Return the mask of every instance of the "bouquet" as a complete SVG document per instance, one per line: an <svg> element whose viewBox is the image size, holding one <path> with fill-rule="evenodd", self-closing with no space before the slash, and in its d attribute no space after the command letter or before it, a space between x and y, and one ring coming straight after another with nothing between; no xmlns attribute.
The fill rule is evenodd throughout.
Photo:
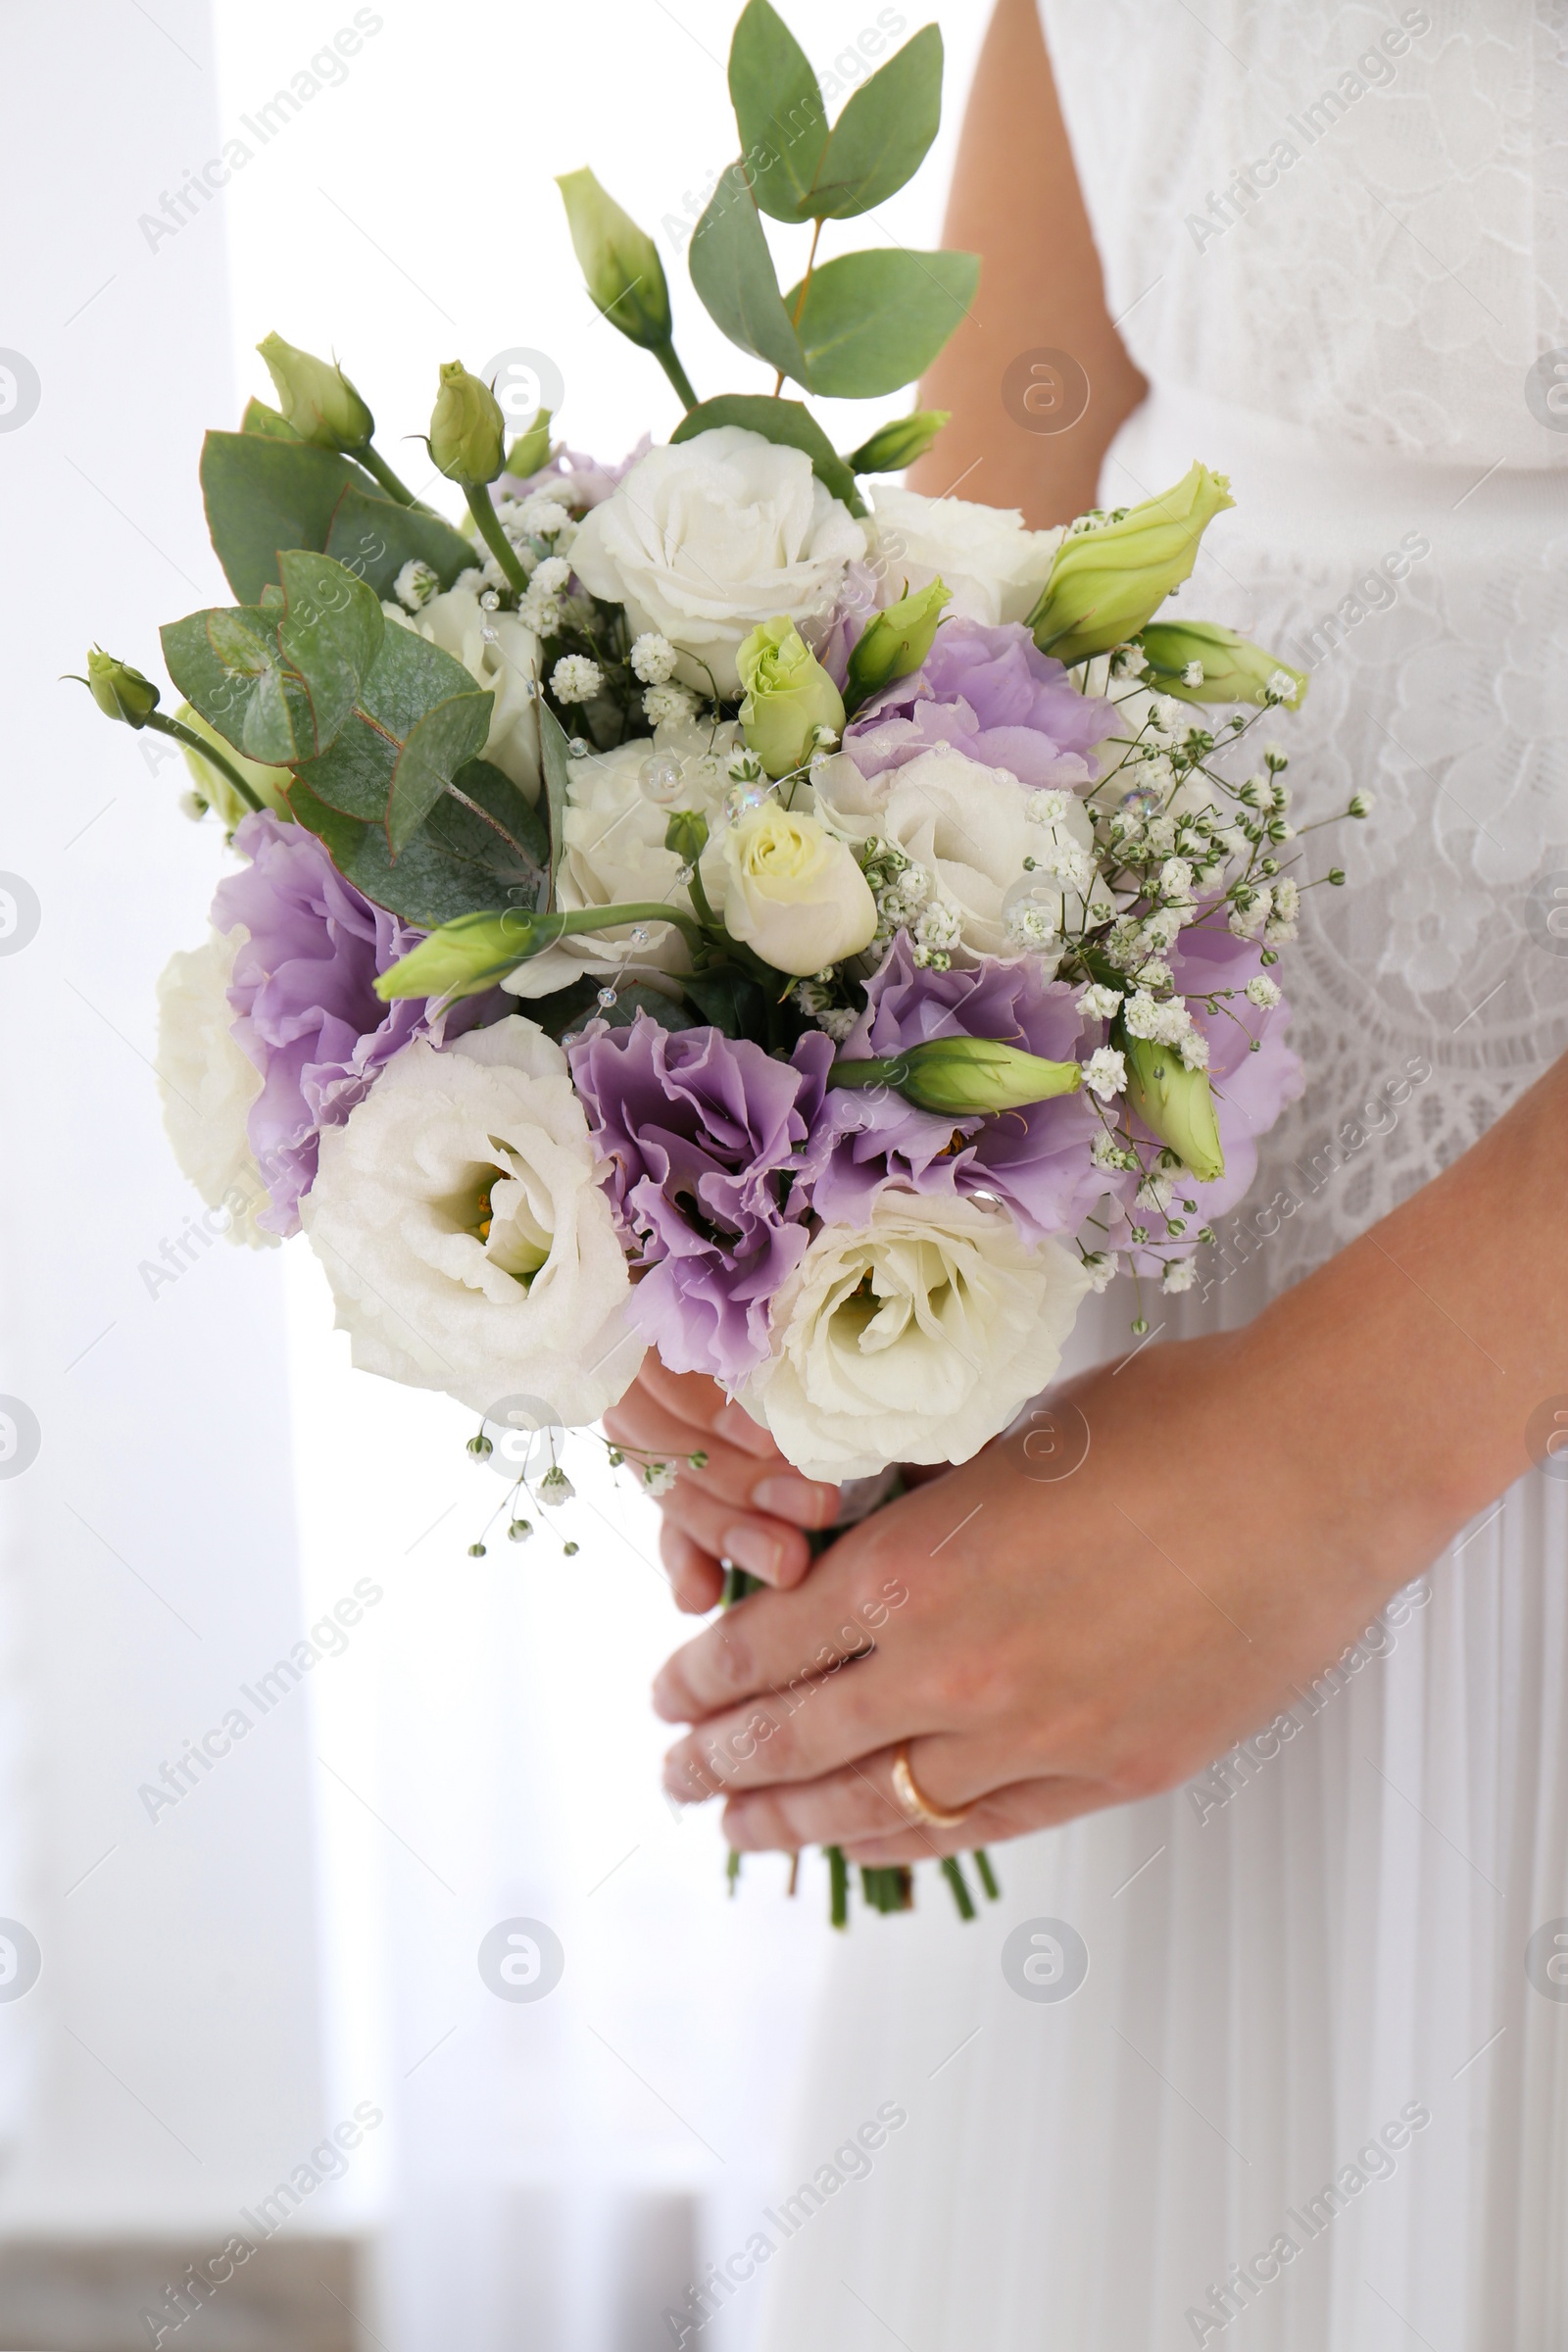
<svg viewBox="0 0 1568 2352"><path fill-rule="evenodd" d="M1054 528L888 479L931 447L947 418L919 410L840 455L805 403L783 391L881 399L917 377L961 318L978 280L973 256L884 249L820 256L822 227L871 211L915 172L938 127L943 44L927 26L856 90L831 126L813 71L767 0L748 0L729 57L742 158L721 174L690 244L697 296L773 386L698 400L679 359L659 252L585 170L560 182L590 296L609 321L662 366L686 412L668 442L609 465L564 447L541 413L511 442L495 392L457 362L441 367L427 454L466 507L461 524L406 488L376 446L371 409L342 368L270 336L260 347L277 395L205 441L200 470L213 544L236 600L162 630L177 716L142 672L95 649L85 682L110 717L173 738L238 862L217 890L207 943L173 957L161 984L160 1082L179 1162L235 1242L267 1248L302 1229L323 1263L357 1365L458 1397L481 1417L469 1450L520 1465L503 1511L519 1543L572 1494L561 1442L621 1396L646 1351L723 1384L808 1476L847 1483L972 1456L1052 1380L1083 1296L1124 1278L1143 1333L1150 1292L1190 1288L1200 1247L1252 1179L1257 1140L1302 1084L1273 965L1297 931L1301 886L1282 749L1248 742L1262 714L1298 704L1306 679L1228 629L1163 616L1229 487L1200 464L1159 498ZM810 231L803 276L782 293L762 217ZM908 1900L907 1873L871 1872L865 1891L883 1909ZM630 1467L657 1494L685 1466L651 1458Z"/></svg>

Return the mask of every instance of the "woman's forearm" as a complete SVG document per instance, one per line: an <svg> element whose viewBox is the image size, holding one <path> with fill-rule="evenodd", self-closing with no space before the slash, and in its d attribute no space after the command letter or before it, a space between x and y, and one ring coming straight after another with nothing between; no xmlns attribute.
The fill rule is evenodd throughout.
<svg viewBox="0 0 1568 2352"><path fill-rule="evenodd" d="M1568 1062L1560 1060L1461 1158L1307 1279L1273 1302L1241 1339L1267 1409L1289 1412L1298 1427L1299 1470L1320 1510L1327 1490L1351 1550L1389 1543L1392 1556L1435 1555L1464 1524L1527 1469L1544 1442L1531 1418L1568 1389Z"/></svg>
<svg viewBox="0 0 1568 2352"><path fill-rule="evenodd" d="M922 383L922 406L951 409L954 418L910 479L921 492L1021 510L1035 528L1063 521L1093 504L1102 459L1117 427L1146 390L1106 311L1101 268L1064 127L1034 0L998 0L969 96L944 235L947 245L981 254L981 281L972 311ZM1037 430L1044 418L1004 401L1004 381L1012 363L1043 350L1065 351L1089 378L1086 412L1064 431Z"/></svg>

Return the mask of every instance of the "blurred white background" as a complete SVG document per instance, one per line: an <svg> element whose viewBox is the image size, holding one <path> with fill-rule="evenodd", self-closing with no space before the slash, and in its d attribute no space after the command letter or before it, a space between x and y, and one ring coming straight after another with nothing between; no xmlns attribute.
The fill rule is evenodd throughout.
<svg viewBox="0 0 1568 2352"><path fill-rule="evenodd" d="M251 347L266 330L341 357L379 416L381 444L418 489L438 362L537 353L564 385L558 425L573 447L612 458L678 416L660 370L599 320L582 290L552 175L586 163L662 244L684 363L702 394L769 385L707 321L685 277L685 240L736 141L723 77L733 0L578 0L560 8L330 0L87 0L64 15L6 2L4 121L14 198L0 368L17 352L38 372L36 410L0 412L0 466L8 521L3 868L36 893L40 919L0 937L12 1114L0 1177L8 1241L1 1388L37 1417L38 1458L0 1481L9 1549L0 1611L0 1913L38 1937L38 1983L0 2008L0 2282L8 2244L80 2249L146 2240L200 2261L362 2101L384 2113L340 2179L309 2193L278 2237L363 2233L382 2248L358 2316L390 2352L601 2352L670 2341L659 2314L781 2193L789 2101L828 1931L815 1871L787 1904L780 1863L754 1864L730 1903L715 1820L675 1821L660 1794L649 1676L684 1633L657 1571L651 1511L610 1478L590 1440L574 1447L573 1561L540 1542L466 1554L504 1490L466 1455L459 1408L355 1374L304 1245L262 1258L178 1242L196 1203L162 1142L151 1071L155 977L171 951L201 939L221 838L180 818L178 766L53 682L97 638L161 678L155 625L225 595L199 513L198 438L269 386ZM792 0L785 13L830 87L935 14L950 48L944 132L916 185L830 245L937 243L955 134L986 12ZM344 1648L171 1805L139 1795L361 1578L381 1590ZM515 1914L547 1920L567 1954L560 1989L536 2005L497 2000L475 1965L484 1932ZM233 140L250 149L219 195L173 231L164 202ZM307 103L260 116L349 26L364 37ZM121 2352L110 2305L24 2340ZM217 2349L240 2341L221 2298L164 2340ZM820 405L844 448L899 403ZM738 2352L755 2328L754 2289L707 2332L719 2352ZM320 2343L352 2340L322 2302ZM804 256L775 236L786 284Z"/></svg>

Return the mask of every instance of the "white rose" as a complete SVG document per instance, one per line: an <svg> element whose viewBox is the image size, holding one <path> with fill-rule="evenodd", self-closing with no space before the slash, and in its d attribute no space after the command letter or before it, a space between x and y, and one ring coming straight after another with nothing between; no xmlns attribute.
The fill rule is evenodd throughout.
<svg viewBox="0 0 1568 2352"><path fill-rule="evenodd" d="M625 605L632 635L656 630L680 652L679 676L702 691L710 691L709 672L722 697L740 694L735 651L755 624L781 616L802 624L828 613L849 564L866 554L866 531L815 476L805 454L729 425L650 452L583 521L572 549L573 570L596 596Z"/></svg>
<svg viewBox="0 0 1568 2352"><path fill-rule="evenodd" d="M394 1055L343 1126L323 1132L318 1174L301 1208L303 1224L326 1270L356 1365L411 1386L444 1390L480 1414L518 1392L544 1398L565 1426L592 1422L625 1392L645 1350L623 1316L631 1285L608 1200L597 1180L594 1151L563 1052L532 1022L514 1014L440 1050L416 1039Z"/></svg>
<svg viewBox="0 0 1568 2352"><path fill-rule="evenodd" d="M939 574L954 596L948 611L989 624L1025 619L1047 582L1063 530L1030 531L1018 510L1002 510L946 497L935 500L890 482L877 482L873 491L877 554L886 568L893 593L923 587Z"/></svg>
<svg viewBox="0 0 1568 2352"><path fill-rule="evenodd" d="M538 678L542 658L539 638L511 613L481 609L475 590L458 587L437 596L414 615L388 601L381 607L388 619L421 636L462 662L476 682L495 696L490 729L482 756L509 777L530 803L537 801L540 785L537 715L529 689Z"/></svg>
<svg viewBox="0 0 1568 2352"><path fill-rule="evenodd" d="M1004 1210L974 1201L883 1190L866 1227L824 1226L772 1302L773 1354L741 1394L741 1400L805 1475L831 1481L873 1475L893 1461L962 1463L998 1433L1053 1378L1090 1280L1076 1255L1054 1240L1028 1246Z"/></svg>
<svg viewBox="0 0 1568 2352"><path fill-rule="evenodd" d="M642 737L569 762L564 827L564 853L558 878L557 906L564 911L637 902L661 902L690 913L690 894L675 881L682 858L663 846L669 817L677 806L706 815L716 838L702 859L705 886L721 888L717 841L728 756L740 741L740 728L730 721L716 729L680 719L662 724L652 739ZM516 968L503 985L528 1001L565 987L585 973L613 978L626 965L680 974L691 970L685 936L673 925L651 922L564 938ZM653 800L642 786L642 770L651 758L676 761L682 770L680 787L666 804ZM642 945L631 940L633 927L650 934Z"/></svg>
<svg viewBox="0 0 1568 2352"><path fill-rule="evenodd" d="M871 779L862 778L852 760L840 754L817 773L818 802L831 822L850 833L887 838L936 880L932 900L950 910L957 931L953 961L963 966L981 957L1018 955L1023 944L1008 916L1024 897L1057 935L1080 928L1084 915L1084 892L1071 886L1074 869L1096 889L1091 817L1081 802L1066 794L1058 817L1041 824L1028 813L1037 797L1005 771L972 760L946 745Z"/></svg>
<svg viewBox="0 0 1568 2352"><path fill-rule="evenodd" d="M237 950L247 934L241 925L227 938L214 932L202 948L174 954L158 982L159 1031L155 1065L163 1103L165 1123L178 1165L209 1207L228 1209L227 1239L254 1248L275 1247L279 1238L257 1227L255 1216L269 1205L269 1195L248 1141L247 1119L263 1086L262 1075L231 1037L233 1013L226 997Z"/></svg>
<svg viewBox="0 0 1568 2352"><path fill-rule="evenodd" d="M727 931L778 970L806 978L865 949L875 935L878 917L874 899L850 848L812 815L767 802L725 831L720 840L723 868L721 911Z"/></svg>

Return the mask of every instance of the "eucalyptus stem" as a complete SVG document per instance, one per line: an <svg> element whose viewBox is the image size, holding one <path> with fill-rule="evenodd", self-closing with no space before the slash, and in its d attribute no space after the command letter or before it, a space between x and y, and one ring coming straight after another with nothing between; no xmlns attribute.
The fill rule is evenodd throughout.
<svg viewBox="0 0 1568 2352"><path fill-rule="evenodd" d="M520 597L527 591L527 576L497 516L487 483L464 484L467 505L480 533L514 591Z"/></svg>
<svg viewBox="0 0 1568 2352"><path fill-rule="evenodd" d="M181 721L170 718L155 710L148 715L144 723L148 727L176 741L184 748L197 754L221 773L252 810L260 811L267 806L221 752Z"/></svg>
<svg viewBox="0 0 1568 2352"><path fill-rule="evenodd" d="M654 354L688 414L699 405L697 396L675 350L672 340L654 346Z"/></svg>
<svg viewBox="0 0 1568 2352"><path fill-rule="evenodd" d="M961 1919L971 1921L978 1915L960 1865L956 1857L950 1856L942 1859L941 1869L950 1886Z"/></svg>

